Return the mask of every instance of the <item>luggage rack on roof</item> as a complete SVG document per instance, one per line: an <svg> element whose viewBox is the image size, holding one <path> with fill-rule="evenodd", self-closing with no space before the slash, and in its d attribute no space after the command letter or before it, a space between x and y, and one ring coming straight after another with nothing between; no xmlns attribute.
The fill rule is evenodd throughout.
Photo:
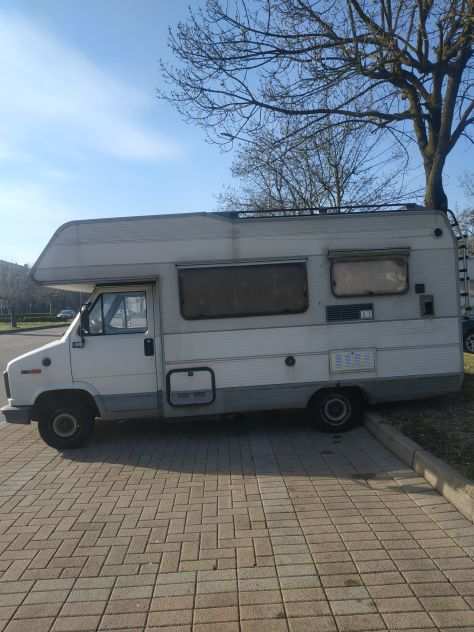
<svg viewBox="0 0 474 632"><path fill-rule="evenodd" d="M415 210L423 210L426 208L415 203L407 203L403 204L397 203L388 203L386 204L368 204L314 207L286 208L253 209L228 212L231 216L243 219L261 218L298 217L303 217L333 214L358 213L380 212L384 210L397 211L403 212Z"/></svg>
<svg viewBox="0 0 474 632"><path fill-rule="evenodd" d="M394 203L382 204L344 205L338 207L311 207L294 209L282 208L229 212L231 216L239 219L266 218L286 218L315 216L331 214L358 213L370 213L379 212L388 209L392 212L407 212L415 210L425 210L426 207L413 203L398 204ZM470 317L472 309L470 302L470 279L468 269L468 237L463 231L453 211L447 209L446 214L454 235L457 241L459 277L460 283L461 313L466 318Z"/></svg>

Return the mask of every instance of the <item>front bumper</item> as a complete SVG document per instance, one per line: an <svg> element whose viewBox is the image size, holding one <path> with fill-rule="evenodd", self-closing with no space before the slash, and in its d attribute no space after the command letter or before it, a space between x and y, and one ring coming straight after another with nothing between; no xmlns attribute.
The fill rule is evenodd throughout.
<svg viewBox="0 0 474 632"><path fill-rule="evenodd" d="M32 410L33 410L31 406L21 406L17 407L8 405L0 408L0 412L4 415L7 422L17 424L28 424L31 422Z"/></svg>

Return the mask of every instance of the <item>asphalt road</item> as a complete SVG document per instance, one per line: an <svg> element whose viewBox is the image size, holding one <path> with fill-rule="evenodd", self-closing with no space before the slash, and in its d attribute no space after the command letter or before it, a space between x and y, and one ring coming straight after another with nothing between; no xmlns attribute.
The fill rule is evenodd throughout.
<svg viewBox="0 0 474 632"><path fill-rule="evenodd" d="M3 379L3 372L8 362L12 359L22 354L39 347L61 337L66 329L60 328L54 328L28 332L26 331L12 334L6 334L0 335L0 407L6 403L6 396ZM0 421L3 419L0 414Z"/></svg>

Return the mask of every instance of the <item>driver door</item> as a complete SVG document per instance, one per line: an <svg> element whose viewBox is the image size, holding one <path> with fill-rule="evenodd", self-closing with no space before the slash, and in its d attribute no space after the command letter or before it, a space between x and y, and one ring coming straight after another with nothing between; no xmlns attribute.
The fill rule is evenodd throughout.
<svg viewBox="0 0 474 632"><path fill-rule="evenodd" d="M84 346L71 343L71 357L72 377L74 382L87 383L100 399L107 416L145 416L158 413L158 380L157 369L160 350L155 348L160 339L155 329L154 306L155 287L151 284L139 285L102 287L96 291L90 302L88 330L84 332Z"/></svg>

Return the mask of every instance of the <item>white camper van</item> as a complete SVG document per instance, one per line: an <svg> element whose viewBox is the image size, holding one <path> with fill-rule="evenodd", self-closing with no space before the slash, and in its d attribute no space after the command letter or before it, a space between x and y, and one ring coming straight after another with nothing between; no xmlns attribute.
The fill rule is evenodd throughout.
<svg viewBox="0 0 474 632"><path fill-rule="evenodd" d="M88 302L61 339L10 361L5 376L9 404L1 410L9 423L26 423L37 419L41 436L49 444L60 449L81 446L91 434L95 419L156 418L172 419L266 409L307 408L320 428L336 432L344 431L359 421L365 404L425 397L459 390L464 376L460 313L458 243L446 213L417 207L373 212L290 214L200 213L78 221L65 224L54 235L31 271L39 284L91 293Z"/></svg>

